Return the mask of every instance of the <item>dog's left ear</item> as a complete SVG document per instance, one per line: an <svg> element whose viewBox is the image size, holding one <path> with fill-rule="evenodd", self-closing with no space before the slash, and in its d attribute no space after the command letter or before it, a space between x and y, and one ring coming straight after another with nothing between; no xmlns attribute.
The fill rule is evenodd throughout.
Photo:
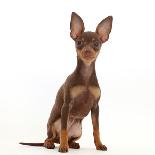
<svg viewBox="0 0 155 155"><path fill-rule="evenodd" d="M85 28L84 29L84 25L83 21L79 15L74 12L72 12L70 26L70 31L71 29L70 35L72 38L74 40L83 33Z"/></svg>
<svg viewBox="0 0 155 155"><path fill-rule="evenodd" d="M112 16L108 16L108 17L101 21L98 25L96 29L96 32L99 36L102 42L103 43L107 41L109 37L110 31L111 33L112 25L113 17Z"/></svg>

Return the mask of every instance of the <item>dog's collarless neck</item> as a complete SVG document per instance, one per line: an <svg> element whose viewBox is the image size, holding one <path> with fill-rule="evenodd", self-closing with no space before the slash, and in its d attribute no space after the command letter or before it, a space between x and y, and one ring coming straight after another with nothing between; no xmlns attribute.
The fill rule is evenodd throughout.
<svg viewBox="0 0 155 155"><path fill-rule="evenodd" d="M89 81L93 74L95 74L96 76L95 69L95 62L93 62L89 65L86 65L81 59L77 57L77 64L76 71L78 72L79 76L80 76L84 79L86 83L89 82Z"/></svg>

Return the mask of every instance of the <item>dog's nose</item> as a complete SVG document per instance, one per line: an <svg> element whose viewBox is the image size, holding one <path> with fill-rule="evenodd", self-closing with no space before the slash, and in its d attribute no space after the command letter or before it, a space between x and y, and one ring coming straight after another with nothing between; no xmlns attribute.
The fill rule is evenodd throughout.
<svg viewBox="0 0 155 155"><path fill-rule="evenodd" d="M92 55L91 51L87 50L84 52L86 57L87 55L88 57Z"/></svg>

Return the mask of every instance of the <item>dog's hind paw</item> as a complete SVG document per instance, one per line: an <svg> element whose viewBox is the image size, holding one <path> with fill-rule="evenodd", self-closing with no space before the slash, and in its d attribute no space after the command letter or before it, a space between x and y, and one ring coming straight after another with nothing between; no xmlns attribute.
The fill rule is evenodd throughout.
<svg viewBox="0 0 155 155"><path fill-rule="evenodd" d="M77 149L81 148L80 147L79 143L74 142L70 142L72 143L69 143L69 148Z"/></svg>
<svg viewBox="0 0 155 155"><path fill-rule="evenodd" d="M44 147L48 149L54 149L55 147L55 146L51 139L46 139L44 143Z"/></svg>

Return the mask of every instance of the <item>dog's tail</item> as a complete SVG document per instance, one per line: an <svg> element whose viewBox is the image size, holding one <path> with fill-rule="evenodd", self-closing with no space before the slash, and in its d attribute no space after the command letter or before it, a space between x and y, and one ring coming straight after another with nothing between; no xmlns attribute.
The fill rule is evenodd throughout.
<svg viewBox="0 0 155 155"><path fill-rule="evenodd" d="M34 146L42 147L44 144L45 143L26 143L20 142L19 144L23 145Z"/></svg>

